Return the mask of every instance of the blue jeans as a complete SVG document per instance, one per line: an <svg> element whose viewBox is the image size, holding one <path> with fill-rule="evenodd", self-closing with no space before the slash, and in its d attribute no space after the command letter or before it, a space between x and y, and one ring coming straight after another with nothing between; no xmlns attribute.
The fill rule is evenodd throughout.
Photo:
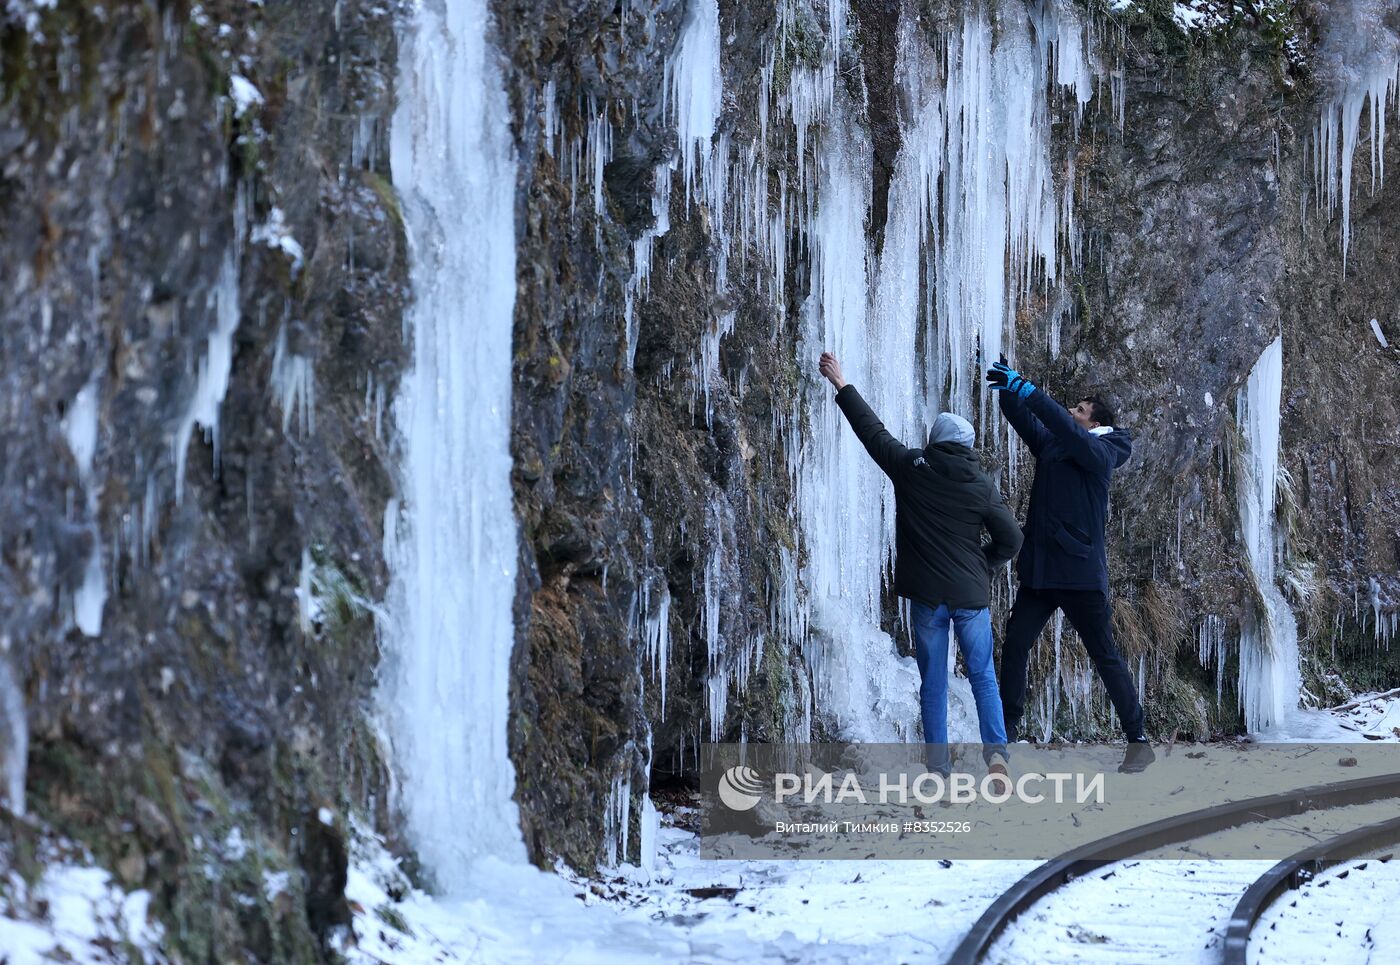
<svg viewBox="0 0 1400 965"><path fill-rule="evenodd" d="M993 639L989 609L950 609L944 604L935 609L911 600L911 613L922 685L920 691L924 741L929 746L930 770L949 770L947 710L948 638L950 621L955 627L958 643L966 663L977 711L984 759L989 762L994 753L1006 754L1007 739L1000 696L993 663Z"/></svg>

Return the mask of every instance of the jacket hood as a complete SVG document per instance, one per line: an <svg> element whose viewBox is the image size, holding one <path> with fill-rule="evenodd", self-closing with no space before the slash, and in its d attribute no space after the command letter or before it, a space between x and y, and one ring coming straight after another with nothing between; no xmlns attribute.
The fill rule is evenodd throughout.
<svg viewBox="0 0 1400 965"><path fill-rule="evenodd" d="M1112 431L1098 436L1099 440L1107 445L1112 453L1114 459L1113 468L1117 469L1127 462L1131 454L1133 437L1130 429L1114 427Z"/></svg>
<svg viewBox="0 0 1400 965"><path fill-rule="evenodd" d="M966 419L951 412L943 412L937 416L928 436L928 446L932 447L944 442L954 442L970 448L975 446L975 432L973 426Z"/></svg>
<svg viewBox="0 0 1400 965"><path fill-rule="evenodd" d="M980 474L980 460L976 451L966 446L952 442L941 442L923 450L922 455L929 468L937 474L955 482L970 482L978 479Z"/></svg>

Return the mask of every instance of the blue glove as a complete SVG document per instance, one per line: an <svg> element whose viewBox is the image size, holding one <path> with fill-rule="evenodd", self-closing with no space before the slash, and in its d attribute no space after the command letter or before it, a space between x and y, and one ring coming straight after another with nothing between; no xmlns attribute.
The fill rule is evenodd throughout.
<svg viewBox="0 0 1400 965"><path fill-rule="evenodd" d="M986 379L993 391L1006 391L1011 392L1023 400L1035 391L1036 385L1006 364L1004 355L1001 361L994 363L993 367L987 371Z"/></svg>

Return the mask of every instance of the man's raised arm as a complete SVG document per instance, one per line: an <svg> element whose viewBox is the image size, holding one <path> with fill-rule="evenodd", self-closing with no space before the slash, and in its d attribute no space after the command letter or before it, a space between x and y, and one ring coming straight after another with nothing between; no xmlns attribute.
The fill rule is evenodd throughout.
<svg viewBox="0 0 1400 965"><path fill-rule="evenodd" d="M1113 467L1113 457L1106 447L1075 420L1066 409L1028 379L1007 365L1004 358L987 372L987 381L1001 396L1001 408L1035 455L1039 454L1038 447L1053 437L1061 443L1074 461L1086 470L1107 474ZM1027 429L1037 434L1037 442L1032 445Z"/></svg>
<svg viewBox="0 0 1400 965"><path fill-rule="evenodd" d="M818 370L837 390L836 401L861 442L875 461L886 474L892 476L908 452L907 448L891 435L855 388L843 379L838 359L831 352L825 352L821 357Z"/></svg>
<svg viewBox="0 0 1400 965"><path fill-rule="evenodd" d="M1023 403L1024 396L1020 390L1022 384L1035 387L1009 367L1004 355L987 372L986 379L992 389L998 393L1001 411L1035 457L1039 457L1044 445L1049 439L1049 432ZM1012 385L1013 377L1019 381Z"/></svg>
<svg viewBox="0 0 1400 965"><path fill-rule="evenodd" d="M1042 423L1065 447L1073 460L1086 470L1106 474L1114 468L1113 456L1108 447L1077 422L1066 409L1042 390L1036 389L1026 401L1026 405Z"/></svg>

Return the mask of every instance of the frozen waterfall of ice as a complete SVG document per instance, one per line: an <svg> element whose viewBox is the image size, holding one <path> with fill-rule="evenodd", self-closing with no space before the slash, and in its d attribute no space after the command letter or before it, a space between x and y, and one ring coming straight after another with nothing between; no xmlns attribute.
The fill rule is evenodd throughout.
<svg viewBox="0 0 1400 965"><path fill-rule="evenodd" d="M524 852L513 795L515 775L507 751L508 665L514 639L512 607L516 573L517 535L510 484L511 341L516 280L514 204L516 173L505 90L495 53L486 39L489 17L485 0L452 0L418 6L402 38L398 106L391 127L392 166L402 197L411 255L413 367L393 408L402 447L402 512L393 503L386 512L385 549L393 571L380 698L403 782L399 799L411 839L441 889L451 892L465 888L473 861L486 856L523 860Z"/></svg>
<svg viewBox="0 0 1400 965"><path fill-rule="evenodd" d="M846 738L865 741L904 740L918 731L918 674L912 658L899 658L892 640L880 630L880 594L893 537L893 494L890 486L845 423L826 382L812 384L808 402L812 429L804 447L799 488L802 529L809 558L805 579L812 607L812 639L808 654L818 708L835 720ZM894 435L906 439L921 432L913 424L922 383L913 355L874 358L879 347L869 326L869 252L864 229L870 202L871 149L867 133L852 119L852 109L839 94L824 134L816 166L818 199L811 231L813 270L812 292L803 308L804 358L815 358L824 349L840 357L847 381L860 388Z"/></svg>
<svg viewBox="0 0 1400 965"><path fill-rule="evenodd" d="M1280 727L1297 707L1300 689L1296 620L1276 580L1277 535L1275 521L1275 501L1278 475L1283 355L1281 335L1262 352L1237 400L1237 417L1244 435L1244 452L1237 490L1241 529L1250 567L1262 607L1247 608L1241 631L1239 655L1239 692L1248 731L1265 732Z"/></svg>

